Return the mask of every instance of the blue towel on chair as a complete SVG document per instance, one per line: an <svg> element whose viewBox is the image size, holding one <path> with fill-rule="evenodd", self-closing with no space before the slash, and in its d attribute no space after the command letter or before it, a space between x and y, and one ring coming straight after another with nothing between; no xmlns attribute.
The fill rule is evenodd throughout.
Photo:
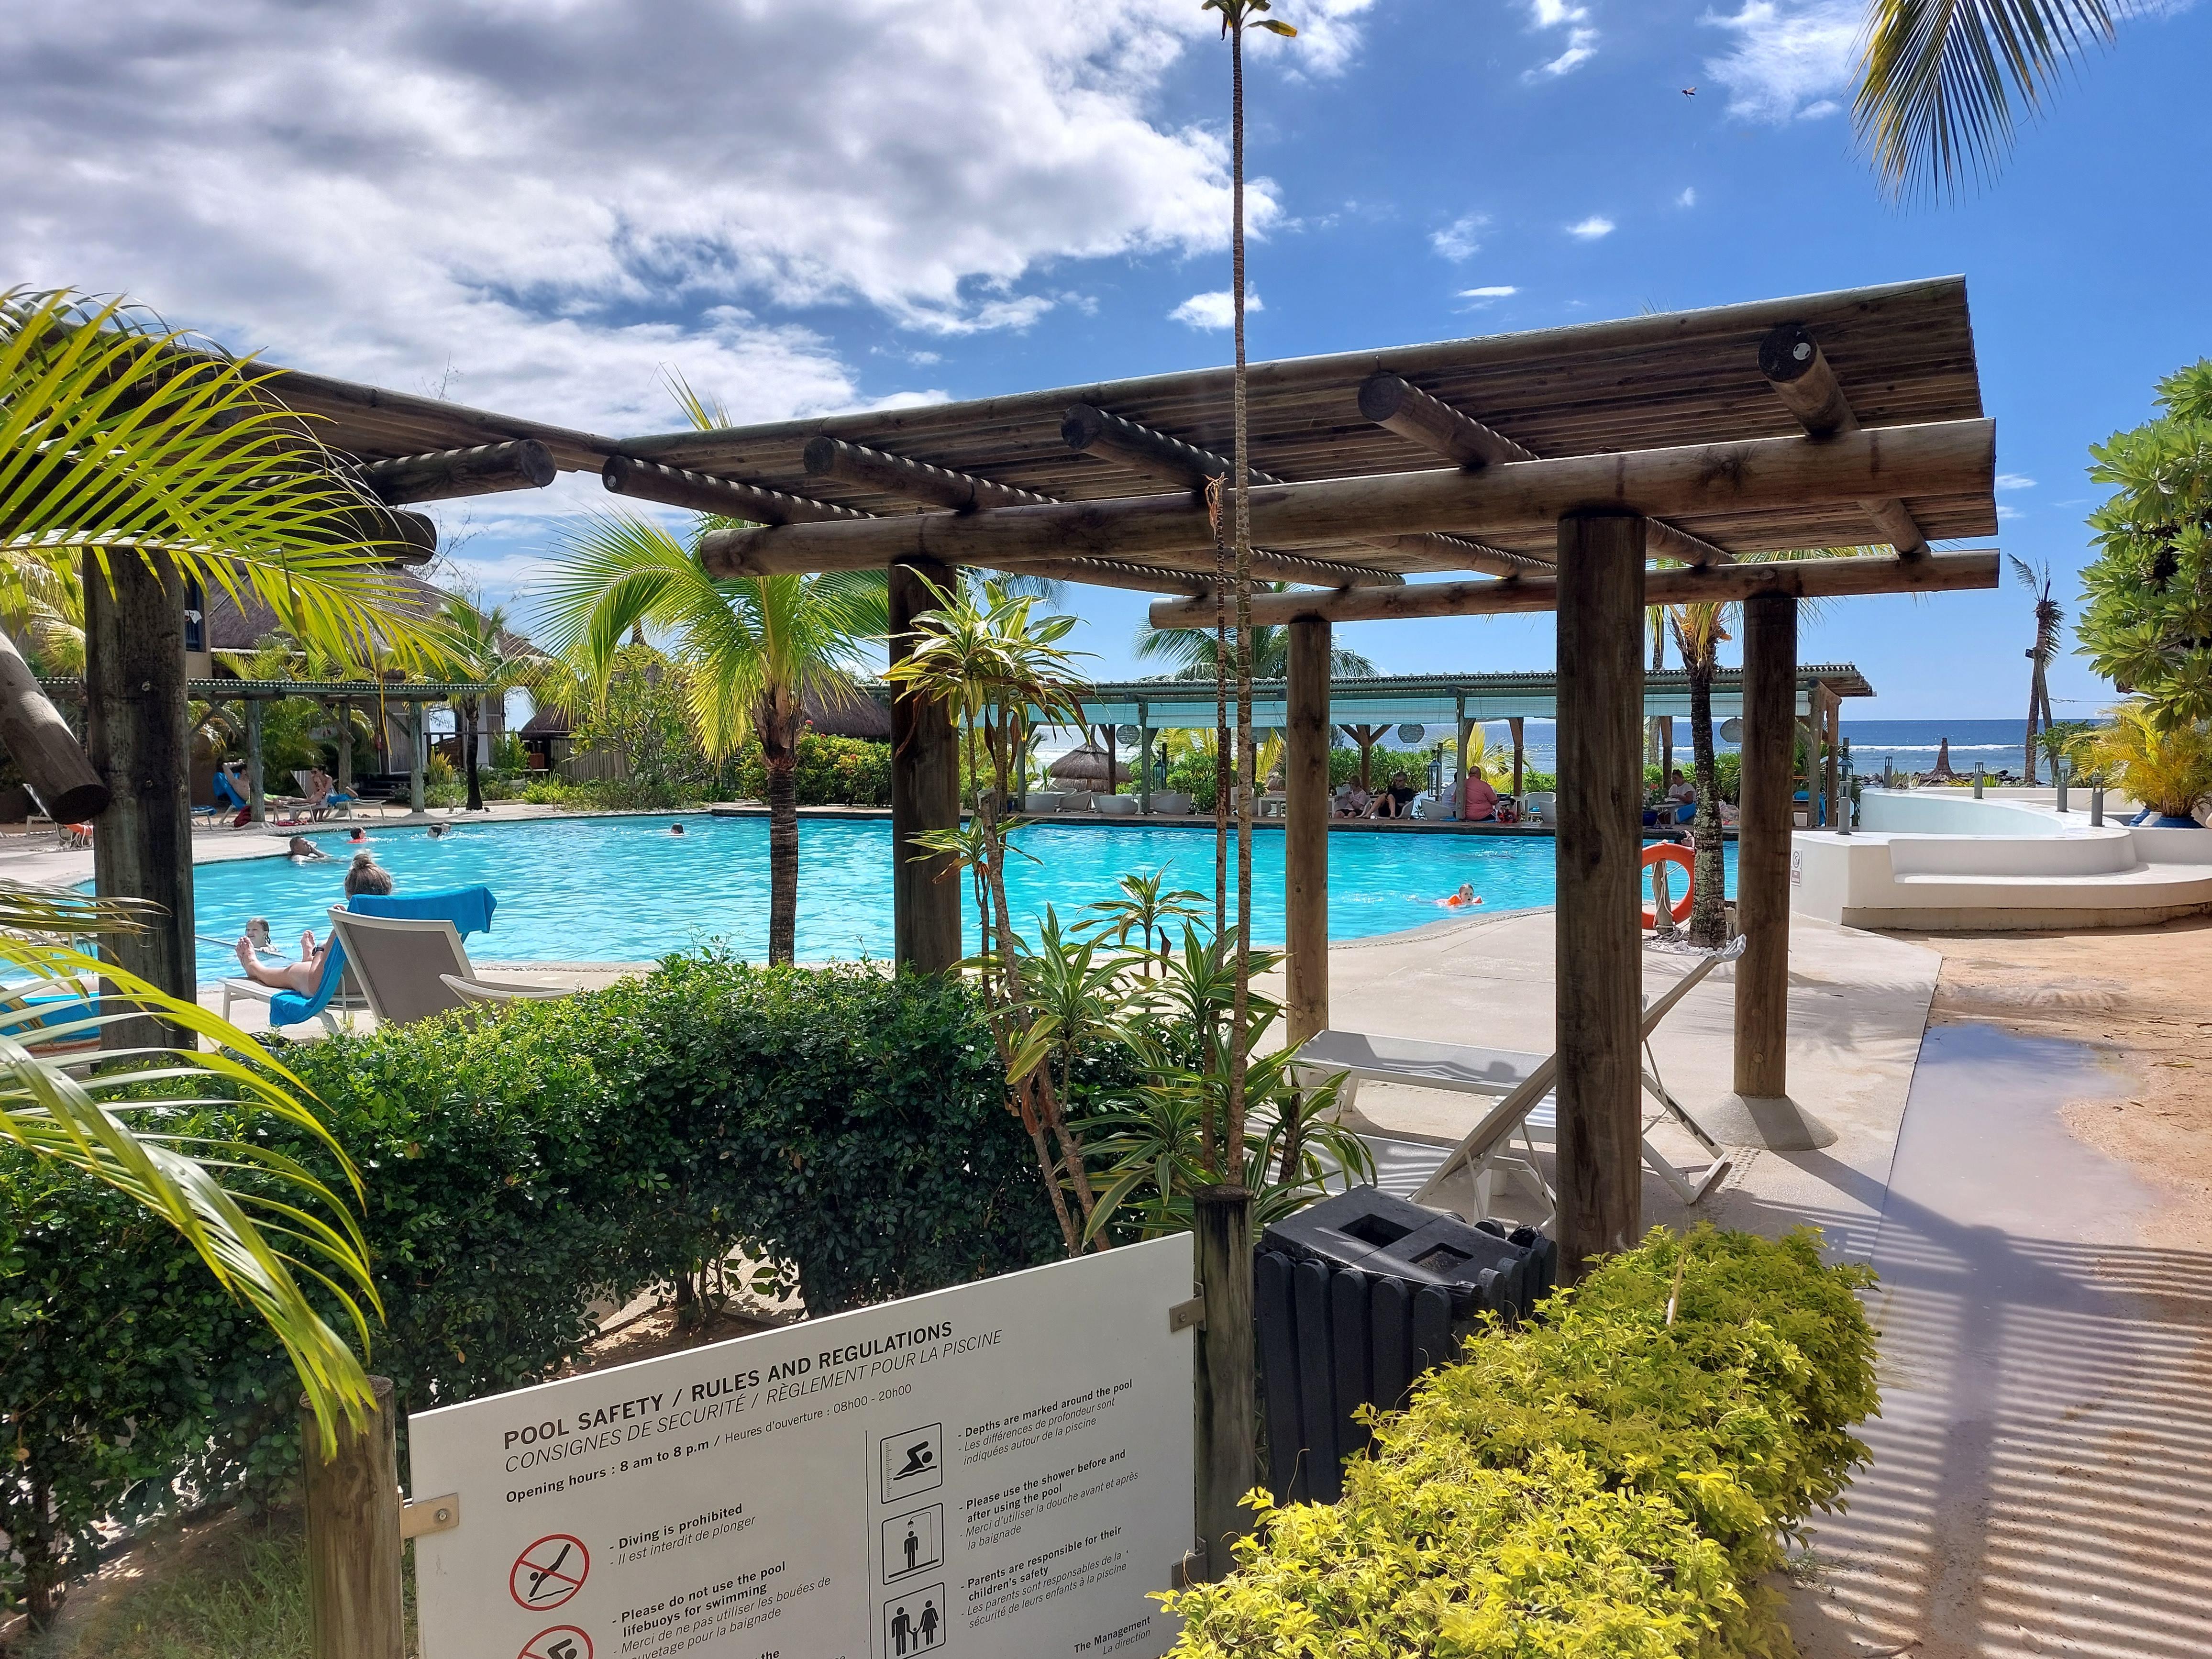
<svg viewBox="0 0 2212 1659"><path fill-rule="evenodd" d="M357 895L347 903L348 910L368 916L414 920L443 920L452 921L461 936L490 931L496 900L489 888L477 885L421 893L386 895Z"/></svg>
<svg viewBox="0 0 2212 1659"><path fill-rule="evenodd" d="M408 895L356 895L346 903L348 910L366 915L415 920L451 921L461 935L489 931L496 899L489 888L479 885ZM270 1024L273 1028L315 1019L337 995L343 980L343 948L333 940L321 981L312 999L292 992L277 992L270 1000Z"/></svg>

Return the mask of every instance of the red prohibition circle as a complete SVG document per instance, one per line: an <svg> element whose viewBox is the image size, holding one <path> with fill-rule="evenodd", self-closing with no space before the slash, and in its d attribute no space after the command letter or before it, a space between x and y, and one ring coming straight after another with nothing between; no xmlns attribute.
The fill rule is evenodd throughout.
<svg viewBox="0 0 2212 1659"><path fill-rule="evenodd" d="M593 1649L591 1637L581 1629L568 1625L548 1629L532 1638L518 1656L518 1659L592 1659Z"/></svg>
<svg viewBox="0 0 2212 1659"><path fill-rule="evenodd" d="M551 1534L534 1541L520 1553L510 1571L509 1593L515 1604L529 1611L546 1611L560 1607L579 1593L589 1572L590 1559L587 1548L580 1540L568 1534Z"/></svg>

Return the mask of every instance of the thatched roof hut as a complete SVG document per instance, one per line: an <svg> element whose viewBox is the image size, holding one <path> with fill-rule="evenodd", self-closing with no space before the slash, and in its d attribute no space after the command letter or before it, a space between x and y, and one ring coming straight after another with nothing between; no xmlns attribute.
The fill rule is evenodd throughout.
<svg viewBox="0 0 2212 1659"><path fill-rule="evenodd" d="M1079 787L1099 789L1107 787L1108 760L1103 749L1087 743L1073 749L1054 760L1048 768L1048 775L1057 782ZM1117 754L1113 767L1115 785L1127 784L1133 775Z"/></svg>

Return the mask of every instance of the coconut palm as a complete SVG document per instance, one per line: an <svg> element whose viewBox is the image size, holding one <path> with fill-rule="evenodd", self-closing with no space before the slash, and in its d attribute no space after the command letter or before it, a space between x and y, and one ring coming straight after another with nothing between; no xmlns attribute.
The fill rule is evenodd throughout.
<svg viewBox="0 0 2212 1659"><path fill-rule="evenodd" d="M843 706L860 696L856 678L866 665L865 643L886 635L889 627L886 576L877 570L718 580L706 573L695 554L699 537L732 521L700 515L683 540L652 520L617 513L592 516L567 532L543 608L548 643L577 665L591 697L603 695L620 651L640 626L665 638L669 656L683 668L690 715L707 758L719 761L750 738L762 744L770 818L769 961L787 964L794 959L799 848L796 812L796 745L809 693L827 707Z"/></svg>
<svg viewBox="0 0 2212 1659"><path fill-rule="evenodd" d="M1140 624L1133 644L1136 656L1172 665L1169 678L1179 680L1212 680L1217 677L1221 654L1212 631L1201 629L1158 629ZM1285 626L1260 625L1249 629L1254 680L1281 680L1287 677L1290 629ZM1379 672L1371 660L1357 652L1337 646L1330 653L1330 672L1333 678L1370 678ZM1286 592L1290 584L1273 583L1265 591Z"/></svg>
<svg viewBox="0 0 2212 1659"><path fill-rule="evenodd" d="M479 774L479 737L486 702L502 707L508 691L528 690L542 701L564 704L574 694L574 675L562 659L538 650L509 629L504 607L483 611L458 595L448 599L441 614L440 647L443 669L454 681L482 686L483 690L454 698L464 755L466 781L466 811L484 811Z"/></svg>
<svg viewBox="0 0 2212 1659"><path fill-rule="evenodd" d="M249 592L296 636L352 659L384 647L418 654L423 639L405 612L398 579L376 558L392 554L400 527L390 514L346 481L341 464L265 391L265 377L248 361L231 361L120 300L98 302L66 292L16 289L0 294L0 609L56 576L58 560L80 560L103 577L119 556L175 570L246 607Z"/></svg>
<svg viewBox="0 0 2212 1659"><path fill-rule="evenodd" d="M2063 611L2052 597L2053 577L2047 560L2033 566L2016 556L2008 556L2016 579L2034 595L2035 639L2025 653L2033 665L2025 740L2025 782L2031 787L2036 784L2039 732L2050 729L2053 723L2047 684L2047 670L2059 650Z"/></svg>
<svg viewBox="0 0 2212 1659"><path fill-rule="evenodd" d="M2076 65L2092 46L2110 43L2118 19L2144 9L2141 0L1870 0L1853 117L1859 137L1870 151L1883 187L1895 196L1923 185L1953 194L1969 179L1991 178L2015 139L2016 108L2039 115L2063 71Z"/></svg>

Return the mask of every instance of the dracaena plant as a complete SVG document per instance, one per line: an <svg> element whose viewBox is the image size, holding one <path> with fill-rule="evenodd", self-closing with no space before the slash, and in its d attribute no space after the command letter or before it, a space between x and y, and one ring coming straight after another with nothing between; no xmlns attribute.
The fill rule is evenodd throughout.
<svg viewBox="0 0 2212 1659"><path fill-rule="evenodd" d="M1065 1074L1055 1074L1053 1058L1064 1051L1060 1008L1048 994L1049 978L1017 935L1006 899L1006 866L1020 820L1008 811L1027 759L1030 734L1036 726L1083 723L1073 657L1060 645L1075 624L1071 616L1032 617L1038 599L990 581L931 588L937 606L915 618L908 654L887 670L886 679L915 697L942 706L957 724L969 795L967 822L915 837L927 854L967 874L976 916L980 949L962 967L976 983L1007 1079L1010 1106L1027 1131L1069 1254L1084 1249L1094 1200L1081 1139L1066 1112ZM1060 935L1055 917L1050 933L1056 955L1088 948ZM1061 963L1079 981L1091 970Z"/></svg>

